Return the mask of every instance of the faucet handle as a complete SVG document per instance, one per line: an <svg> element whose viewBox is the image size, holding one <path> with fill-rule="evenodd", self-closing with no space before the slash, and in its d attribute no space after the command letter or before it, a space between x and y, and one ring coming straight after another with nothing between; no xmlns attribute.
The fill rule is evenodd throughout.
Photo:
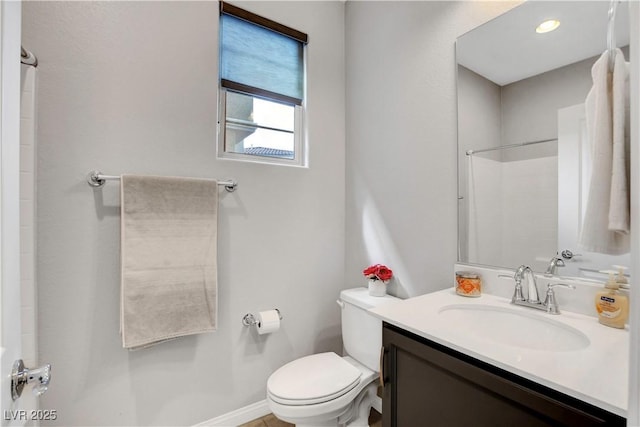
<svg viewBox="0 0 640 427"><path fill-rule="evenodd" d="M523 301L527 300L523 297L521 281L522 279L517 273L513 275L501 274L498 275L499 278L511 279L515 280L515 286L514 293L512 297L512 303L515 303L517 301Z"/></svg>
<svg viewBox="0 0 640 427"><path fill-rule="evenodd" d="M561 253L562 258L569 260L577 256L582 256L582 254L575 254L570 250L566 249L568 250L563 250Z"/></svg>
<svg viewBox="0 0 640 427"><path fill-rule="evenodd" d="M544 274L547 277L552 277L556 274L558 267L563 267L566 265L563 259L556 254L555 256L550 259L549 264Z"/></svg>
<svg viewBox="0 0 640 427"><path fill-rule="evenodd" d="M553 288L559 286L567 288L574 290L576 289L576 286L575 285L560 283L550 283L547 285L548 289L547 293L548 292L553 290Z"/></svg>
<svg viewBox="0 0 640 427"><path fill-rule="evenodd" d="M514 303L517 301L520 302L526 301L526 298L523 296L522 287L521 283L517 282L514 291L511 302Z"/></svg>
<svg viewBox="0 0 640 427"><path fill-rule="evenodd" d="M574 290L576 288L574 285L561 283L549 283L547 286L547 291L545 300L543 304L546 308L547 313L554 314L561 314L555 297L554 288L559 286Z"/></svg>
<svg viewBox="0 0 640 427"><path fill-rule="evenodd" d="M500 278L506 278L515 280L515 286L514 293L512 297L512 303L515 303L517 301L521 302L526 300L523 295L522 290L522 284L521 286L522 277L515 273L514 275L500 274L497 276Z"/></svg>

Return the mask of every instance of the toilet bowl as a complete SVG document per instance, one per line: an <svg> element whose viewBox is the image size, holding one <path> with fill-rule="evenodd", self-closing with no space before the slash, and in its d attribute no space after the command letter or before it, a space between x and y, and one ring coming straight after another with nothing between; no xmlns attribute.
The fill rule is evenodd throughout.
<svg viewBox="0 0 640 427"><path fill-rule="evenodd" d="M367 309L386 303L399 300L393 296L377 297L369 296L366 287L342 291L338 303L342 309L342 320L343 342L347 355L342 357L333 352L321 353L307 356L291 361L274 372L269 378L267 384L267 401L270 409L277 418L294 424L298 427L316 427L335 426L366 427L371 407L376 396L377 386L378 357L381 345L382 322L368 313Z"/></svg>

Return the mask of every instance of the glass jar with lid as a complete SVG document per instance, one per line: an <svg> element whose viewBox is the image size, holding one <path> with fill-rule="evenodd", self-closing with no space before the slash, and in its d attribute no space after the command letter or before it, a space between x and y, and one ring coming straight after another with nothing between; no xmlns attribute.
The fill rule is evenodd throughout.
<svg viewBox="0 0 640 427"><path fill-rule="evenodd" d="M479 274L473 272L465 271L459 271L455 273L456 277L456 282L455 289L457 294L460 295L470 297L479 297L481 294L481 279Z"/></svg>

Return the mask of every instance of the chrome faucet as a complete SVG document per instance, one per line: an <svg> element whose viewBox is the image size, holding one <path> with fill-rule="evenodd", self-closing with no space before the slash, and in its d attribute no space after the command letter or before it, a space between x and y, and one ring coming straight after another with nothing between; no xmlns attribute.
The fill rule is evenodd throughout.
<svg viewBox="0 0 640 427"><path fill-rule="evenodd" d="M528 273L527 284L527 297L526 302L533 304L538 304L540 303L535 275L529 266L525 265L521 265L517 270L514 276L516 283L521 282L525 278L525 274Z"/></svg>
<svg viewBox="0 0 640 427"><path fill-rule="evenodd" d="M555 297L554 288L560 286L571 289L575 289L574 285L559 283L554 284L550 282L547 286L546 297L544 303L539 300L536 280L535 275L529 266L521 265L516 271L513 277L515 281L515 288L511 303L517 305L543 310L551 314L560 314L559 306ZM523 297L522 286L522 282L528 272L527 283L527 298Z"/></svg>
<svg viewBox="0 0 640 427"><path fill-rule="evenodd" d="M558 267L562 267L566 266L564 260L556 255L552 258L551 259L548 266L546 271L544 272L545 276L550 277L554 275L556 275Z"/></svg>

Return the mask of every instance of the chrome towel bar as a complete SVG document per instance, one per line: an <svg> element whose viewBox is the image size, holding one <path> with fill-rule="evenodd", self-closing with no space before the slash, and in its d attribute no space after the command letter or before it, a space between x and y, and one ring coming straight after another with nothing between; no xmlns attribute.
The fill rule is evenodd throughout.
<svg viewBox="0 0 640 427"><path fill-rule="evenodd" d="M105 184L107 180L120 180L120 176L106 175L101 173L100 171L95 170L88 173L87 178L88 185L94 188L100 188ZM226 191L230 192L234 192L239 184L234 179L229 179L224 181L218 181L217 184L224 186Z"/></svg>

